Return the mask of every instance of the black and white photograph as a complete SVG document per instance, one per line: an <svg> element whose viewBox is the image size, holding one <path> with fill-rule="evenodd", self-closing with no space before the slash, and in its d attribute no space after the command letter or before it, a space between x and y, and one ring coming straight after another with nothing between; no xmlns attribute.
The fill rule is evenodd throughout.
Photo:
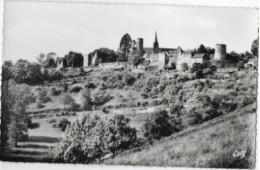
<svg viewBox="0 0 260 170"><path fill-rule="evenodd" d="M87 168L92 165L113 166L127 166L199 168L221 168L256 169L257 100L259 41L259 8L243 8L177 5L155 5L143 4L51 2L5 0L4 5L2 72L1 83L1 134L0 161L15 163L19 162L53 164L74 164L83 165Z"/></svg>

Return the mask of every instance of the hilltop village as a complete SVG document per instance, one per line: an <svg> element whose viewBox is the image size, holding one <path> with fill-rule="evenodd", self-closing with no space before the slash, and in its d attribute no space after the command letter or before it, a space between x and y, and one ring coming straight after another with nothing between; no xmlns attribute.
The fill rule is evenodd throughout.
<svg viewBox="0 0 260 170"><path fill-rule="evenodd" d="M143 70L156 69L174 68L175 69L180 70L185 63L189 69L195 63L203 63L207 62L215 66L222 65L230 58L235 58L236 56L227 57L226 46L225 44L216 44L215 48L205 47L202 45L197 49L188 50L184 50L180 47L174 48L164 48L159 46L159 42L157 37L157 33L155 33L155 39L152 47L144 47L144 38L137 38L137 40L133 40L129 43L129 47L125 54L125 60L120 60L120 54L123 54L124 52L120 46L116 52L106 48L102 48L98 49L87 55L83 55L80 53L71 52L63 58L56 57L56 64L58 69L69 67L90 67L97 66L105 68L118 68L125 67L128 62ZM250 60L251 65L255 65L255 61ZM130 63L135 60L137 64Z"/></svg>

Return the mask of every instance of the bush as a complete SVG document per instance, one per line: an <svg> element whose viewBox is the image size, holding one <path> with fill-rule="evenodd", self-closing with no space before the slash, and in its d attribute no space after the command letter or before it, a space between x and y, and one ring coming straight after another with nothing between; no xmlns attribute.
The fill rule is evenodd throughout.
<svg viewBox="0 0 260 170"><path fill-rule="evenodd" d="M82 88L82 86L80 85L75 84L75 85L70 86L69 88L69 92L72 93L78 93Z"/></svg>
<svg viewBox="0 0 260 170"><path fill-rule="evenodd" d="M118 152L129 148L136 143L136 130L128 126L129 119L127 119L121 115L117 115L110 119L105 121L101 120L100 117L96 116L85 115L80 119L78 119L74 122L71 125L65 132L65 136L58 144L55 148L54 157L57 162L85 163L87 164L95 162L99 160L107 154L110 153L114 154Z"/></svg>
<svg viewBox="0 0 260 170"><path fill-rule="evenodd" d="M142 129L144 136L148 142L152 143L154 139L155 140L159 140L163 138L164 137L170 136L172 133L176 131L175 127L172 126L170 117L165 110L157 110L147 118Z"/></svg>
<svg viewBox="0 0 260 170"><path fill-rule="evenodd" d="M49 91L52 96L57 96L61 94L62 93L62 89L58 89L54 87L51 87Z"/></svg>
<svg viewBox="0 0 260 170"><path fill-rule="evenodd" d="M64 130L66 129L69 124L70 126L70 121L68 121L68 120L64 118L65 119L61 119L58 124L58 128L62 131L66 131Z"/></svg>
<svg viewBox="0 0 260 170"><path fill-rule="evenodd" d="M57 122L56 119L51 119L47 122L50 123L56 123Z"/></svg>
<svg viewBox="0 0 260 170"><path fill-rule="evenodd" d="M136 79L129 74L124 74L122 78L122 82L127 85L134 85L135 81L135 80Z"/></svg>
<svg viewBox="0 0 260 170"><path fill-rule="evenodd" d="M183 71L187 71L189 68L187 63L182 63L181 66L181 70Z"/></svg>
<svg viewBox="0 0 260 170"><path fill-rule="evenodd" d="M46 103L50 101L51 101L51 99L48 95L47 97L47 91L44 89L39 89L38 92L37 100L41 102L42 103Z"/></svg>
<svg viewBox="0 0 260 170"><path fill-rule="evenodd" d="M99 91L93 94L93 101L92 103L98 106L98 105L102 105L104 104L113 98L110 94L105 91Z"/></svg>

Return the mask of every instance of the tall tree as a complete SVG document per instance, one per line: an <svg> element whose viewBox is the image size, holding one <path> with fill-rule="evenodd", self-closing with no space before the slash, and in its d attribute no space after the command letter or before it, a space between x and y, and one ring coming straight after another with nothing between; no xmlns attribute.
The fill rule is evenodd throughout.
<svg viewBox="0 0 260 170"><path fill-rule="evenodd" d="M127 32L121 39L120 44L120 50L122 50L125 58L128 58L127 54L130 50L132 43L132 41L130 36Z"/></svg>
<svg viewBox="0 0 260 170"><path fill-rule="evenodd" d="M33 94L32 94L29 86L25 84L17 84L13 81L11 80L8 82L4 82L4 86L2 87L5 92L3 93L2 100L3 108L2 113L3 119L2 124L3 122L3 127L6 130L3 135L1 139L3 145L9 144L11 146L17 146L17 142L24 137L27 133L27 125L29 117L26 110L27 110L27 106L34 100L34 98Z"/></svg>
<svg viewBox="0 0 260 170"><path fill-rule="evenodd" d="M251 52L252 52L254 56L258 57L258 54L259 42L258 38L256 39L252 42L251 48Z"/></svg>

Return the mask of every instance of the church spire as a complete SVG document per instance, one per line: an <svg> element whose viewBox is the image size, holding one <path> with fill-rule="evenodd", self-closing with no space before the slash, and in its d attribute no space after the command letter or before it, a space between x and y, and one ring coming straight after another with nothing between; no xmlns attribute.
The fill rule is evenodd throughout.
<svg viewBox="0 0 260 170"><path fill-rule="evenodd" d="M159 53L160 49L159 50L159 45L157 37L157 31L155 31L155 41L153 45L153 52L154 54Z"/></svg>
<svg viewBox="0 0 260 170"><path fill-rule="evenodd" d="M155 42L158 43L157 36L157 31L155 31Z"/></svg>

